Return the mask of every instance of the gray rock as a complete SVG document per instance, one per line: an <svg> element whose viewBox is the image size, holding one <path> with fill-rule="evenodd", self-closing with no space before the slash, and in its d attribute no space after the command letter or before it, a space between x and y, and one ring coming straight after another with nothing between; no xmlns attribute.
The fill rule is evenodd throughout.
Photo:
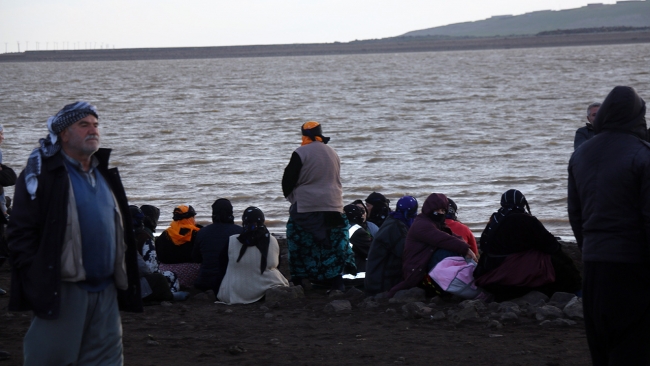
<svg viewBox="0 0 650 366"><path fill-rule="evenodd" d="M263 304L260 308L260 310L265 311L263 312L267 312L271 309L270 308L264 305Z"/></svg>
<svg viewBox="0 0 650 366"><path fill-rule="evenodd" d="M385 312L390 314L391 312L392 314L396 313L396 310L393 308L387 308Z"/></svg>
<svg viewBox="0 0 650 366"><path fill-rule="evenodd" d="M304 298L304 292L302 286L277 286L267 290L265 293L265 302L269 303L273 303L285 301L289 301L300 298Z"/></svg>
<svg viewBox="0 0 650 366"><path fill-rule="evenodd" d="M519 318L517 314L513 312L505 312L500 315L500 321L503 322L516 322Z"/></svg>
<svg viewBox="0 0 650 366"><path fill-rule="evenodd" d="M201 292L189 298L190 301L201 302L213 302L215 301L214 292L210 291L212 294L211 298L210 295L206 293L208 292Z"/></svg>
<svg viewBox="0 0 650 366"><path fill-rule="evenodd" d="M491 329L500 329L504 326L498 321L496 320L491 320L487 322L486 327L486 328Z"/></svg>
<svg viewBox="0 0 650 366"><path fill-rule="evenodd" d="M153 340L149 340L145 343L149 346L158 346L161 344L157 341Z"/></svg>
<svg viewBox="0 0 650 366"><path fill-rule="evenodd" d="M569 327L577 324L578 323L572 320L566 319L557 318L559 319L549 320L545 320L540 323L540 326L543 327L556 328L560 328Z"/></svg>
<svg viewBox="0 0 650 366"><path fill-rule="evenodd" d="M444 301L440 296L436 296L432 298L431 297L430 304L439 305L445 302Z"/></svg>
<svg viewBox="0 0 650 366"><path fill-rule="evenodd" d="M513 300L513 302L514 302L521 306L528 304L537 304L541 301L540 300L544 302L544 303L548 302L549 298L544 294L540 292L536 291L532 291L520 298Z"/></svg>
<svg viewBox="0 0 650 366"><path fill-rule="evenodd" d="M224 313L233 313L233 310L231 309L228 309L224 310Z"/></svg>
<svg viewBox="0 0 650 366"><path fill-rule="evenodd" d="M574 298L576 297L575 295L571 293L561 292L557 292L552 295L552 296L548 303L548 305L552 305L562 309Z"/></svg>
<svg viewBox="0 0 650 366"><path fill-rule="evenodd" d="M352 300L359 300L359 301L365 298L366 298L366 293L362 291L356 288L357 287L353 287L346 291L345 294L346 298L348 298Z"/></svg>
<svg viewBox="0 0 650 366"><path fill-rule="evenodd" d="M405 318L417 318L430 317L432 313L432 309L421 302L412 302L402 306L402 311Z"/></svg>
<svg viewBox="0 0 650 366"><path fill-rule="evenodd" d="M379 307L379 303L374 300L374 298L370 297L369 297L365 299L358 305L360 307L358 308L363 308L368 309L375 308Z"/></svg>
<svg viewBox="0 0 650 366"><path fill-rule="evenodd" d="M539 307L535 316L538 321L549 320L559 318L563 318L564 314L562 310L554 306L548 305L544 305L546 306Z"/></svg>
<svg viewBox="0 0 650 366"><path fill-rule="evenodd" d="M584 319L583 307L583 303L582 298L575 297L564 307L563 311L566 316L571 319Z"/></svg>
<svg viewBox="0 0 650 366"><path fill-rule="evenodd" d="M383 292L378 294L377 294L373 296L373 299L376 300L386 299L389 298L389 293L387 292Z"/></svg>
<svg viewBox="0 0 650 366"><path fill-rule="evenodd" d="M397 292L394 297L389 300L389 303L399 303L420 302L425 301L425 290L417 287L406 290L402 290Z"/></svg>
<svg viewBox="0 0 650 366"><path fill-rule="evenodd" d="M497 311L501 313L505 313L512 312L510 313L520 314L521 312L520 306L513 302L503 302L498 305L497 310Z"/></svg>
<svg viewBox="0 0 650 366"><path fill-rule="evenodd" d="M487 308L484 302L480 300L465 300L459 303L459 307L464 308L470 307L474 307L477 311L483 311L487 309Z"/></svg>
<svg viewBox="0 0 650 366"><path fill-rule="evenodd" d="M332 291L331 291L327 294L329 299L330 298L342 297L346 294L339 290L334 290Z"/></svg>
<svg viewBox="0 0 650 366"><path fill-rule="evenodd" d="M492 302L487 305L488 310L493 312L497 312L501 304L496 302Z"/></svg>
<svg viewBox="0 0 650 366"><path fill-rule="evenodd" d="M469 307L460 310L449 315L449 320L454 323L458 324L464 321L469 320L476 320L480 317L479 316L475 308L473 307Z"/></svg>
<svg viewBox="0 0 650 366"><path fill-rule="evenodd" d="M431 319L434 320L441 320L446 318L446 314L442 311L437 311L433 316L432 314Z"/></svg>
<svg viewBox="0 0 650 366"><path fill-rule="evenodd" d="M167 301L162 301L160 304L160 305L166 307L170 307L174 305L171 302Z"/></svg>
<svg viewBox="0 0 650 366"><path fill-rule="evenodd" d="M265 313L264 317L267 319L271 319L274 318L274 314L272 313Z"/></svg>
<svg viewBox="0 0 650 366"><path fill-rule="evenodd" d="M352 310L352 306L349 300L333 300L332 302L328 303L325 307L325 312L330 313L344 313L349 312Z"/></svg>

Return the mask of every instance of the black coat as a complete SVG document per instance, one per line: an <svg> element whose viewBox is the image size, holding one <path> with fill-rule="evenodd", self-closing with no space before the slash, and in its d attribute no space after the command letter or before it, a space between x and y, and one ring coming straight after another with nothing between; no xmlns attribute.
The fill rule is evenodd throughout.
<svg viewBox="0 0 650 366"><path fill-rule="evenodd" d="M364 282L365 291L370 294L376 294L387 291L397 284L402 281L402 257L404 249L404 245L408 230L406 224L389 216L378 231L373 240L368 253L366 267L366 272Z"/></svg>
<svg viewBox="0 0 650 366"><path fill-rule="evenodd" d="M194 285L197 289L205 290L212 289L217 294L221 283L225 275L228 264L228 254L229 240L230 236L241 233L244 229L239 225L223 223L214 223L203 228L197 233L193 251L193 260L201 263L199 274Z"/></svg>
<svg viewBox="0 0 650 366"><path fill-rule="evenodd" d="M69 178L62 154L59 153L49 158L44 158L41 173L38 178L38 187L34 201L27 191L23 171L17 181L14 196L14 206L7 230L7 234L12 270L11 296L8 309L13 311L32 310L36 316L46 319L57 319L60 307L61 267L61 251L66 229L69 186ZM128 290L118 290L118 302L121 310L139 312L143 310L141 301L136 246L125 192L117 168L108 169L109 149L99 149L94 155L100 160L97 169L107 182L116 198L122 215L125 241L127 246L125 258L128 281Z"/></svg>
<svg viewBox="0 0 650 366"><path fill-rule="evenodd" d="M607 98L599 110L594 122L595 136L583 144L573 154L570 160L568 170L568 206L569 220L578 244L583 250L583 261L600 262L641 263L650 261L650 145L644 140L647 128L645 118L645 104L631 88L623 87L616 87Z"/></svg>

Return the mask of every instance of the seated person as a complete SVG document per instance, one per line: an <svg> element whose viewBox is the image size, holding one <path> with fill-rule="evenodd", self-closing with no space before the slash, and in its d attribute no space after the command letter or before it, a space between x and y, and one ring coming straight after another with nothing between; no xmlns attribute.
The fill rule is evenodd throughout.
<svg viewBox="0 0 650 366"><path fill-rule="evenodd" d="M248 207L244 212L242 218L243 233L230 236L228 251L228 266L217 295L218 300L228 304L246 304L260 300L268 289L278 286L290 286L287 280L278 270L280 250L277 240L271 235L264 224L265 220L263 212L258 207Z"/></svg>
<svg viewBox="0 0 650 366"><path fill-rule="evenodd" d="M451 230L455 234L461 237L464 241L470 245L470 249L478 258L479 254L476 240L473 234L469 228L457 219L457 214L458 208L455 202L450 198L448 198L449 206L447 210L445 223Z"/></svg>
<svg viewBox="0 0 650 366"><path fill-rule="evenodd" d="M358 206L358 207L363 209L363 221L366 229L370 234L374 239L374 237L379 229L379 227L373 223L368 221L367 220L369 212L368 209L362 200L355 200L355 201L351 203Z"/></svg>
<svg viewBox="0 0 650 366"><path fill-rule="evenodd" d="M520 191L512 189L505 192L501 198L501 207L497 212L493 213L480 238L481 257L474 272L475 283L494 295L497 302L520 297L533 289L550 296L557 291L575 293L581 288L581 277L572 260L561 250L561 245L536 217L531 215L527 200Z"/></svg>
<svg viewBox="0 0 650 366"><path fill-rule="evenodd" d="M160 213L160 211L157 207L149 205L143 205L139 207L144 216L143 223L144 241L138 241L138 251L149 269L150 272L163 274L167 280L170 288L173 293L180 291L180 284L177 275L170 271L161 271L159 267L159 262L157 258L157 254L155 248L155 238L154 234L156 229ZM136 236L136 240L143 240L141 239Z"/></svg>
<svg viewBox="0 0 650 366"><path fill-rule="evenodd" d="M365 201L367 206L368 212L368 216L367 221L371 222L380 228L384 221L388 216L390 212L389 204L390 200L383 195L377 192L373 192L367 197Z"/></svg>
<svg viewBox="0 0 650 366"><path fill-rule="evenodd" d="M358 272L365 272L368 252L373 239L368 231L363 218L364 218L365 213L363 209L353 204L344 206L344 210L350 224L349 233L349 241L355 256L355 261Z"/></svg>
<svg viewBox="0 0 650 366"><path fill-rule="evenodd" d="M192 287L198 275L200 264L195 262L192 257L193 248L196 234L200 229L195 223L194 217L196 213L192 206L180 205L173 210L173 220L168 228L156 238L155 243L157 258L160 263L159 267L160 271L169 271L173 272L177 275L182 286Z"/></svg>
<svg viewBox="0 0 650 366"><path fill-rule="evenodd" d="M367 293L373 295L384 292L389 290L402 280L402 256L404 248L404 244L408 231L417 215L418 209L418 202L413 196L404 196L398 200L395 211L390 213L373 239L368 253L364 283L364 288Z"/></svg>
<svg viewBox="0 0 650 366"><path fill-rule="evenodd" d="M135 205L129 206L132 223L136 238L136 242L138 250L137 257L138 267L140 279L141 296L144 301L161 301L184 300L190 295L185 292L171 292L170 284L165 276L157 271L152 271L149 266L142 257L142 249L146 240L149 240L147 235L141 234L144 229L145 214Z"/></svg>
<svg viewBox="0 0 650 366"><path fill-rule="evenodd" d="M230 237L243 231L242 227L234 224L233 207L231 203L228 199L220 198L215 201L212 206L212 218L213 224L207 226L201 229L197 234L193 254L194 260L201 263L201 265L198 277L194 283L194 287L204 291L212 289L216 296L226 271L228 264L228 248Z"/></svg>
<svg viewBox="0 0 650 366"><path fill-rule="evenodd" d="M444 194L432 193L425 201L421 214L417 215L407 234L403 255L403 264L402 268L403 280L392 288L388 294L390 298L398 291L418 286L422 286L430 270L442 259L449 256L463 256L476 260L476 257L466 242L454 235L444 222L448 206L448 200Z"/></svg>

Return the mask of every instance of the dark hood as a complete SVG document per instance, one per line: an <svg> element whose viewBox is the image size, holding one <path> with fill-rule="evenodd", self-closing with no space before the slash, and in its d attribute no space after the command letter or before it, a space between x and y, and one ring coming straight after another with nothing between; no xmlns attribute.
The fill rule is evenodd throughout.
<svg viewBox="0 0 650 366"><path fill-rule="evenodd" d="M642 139L646 140L647 127L645 117L646 108L644 100L639 96L633 88L625 86L616 86L608 95L601 106L593 123L595 133L597 134L605 130L610 130L624 132L633 134Z"/></svg>
<svg viewBox="0 0 650 366"><path fill-rule="evenodd" d="M443 209L447 210L448 206L448 201L447 197L443 194L439 193L430 194L424 203L422 210L422 213L428 216L433 212L438 209Z"/></svg>

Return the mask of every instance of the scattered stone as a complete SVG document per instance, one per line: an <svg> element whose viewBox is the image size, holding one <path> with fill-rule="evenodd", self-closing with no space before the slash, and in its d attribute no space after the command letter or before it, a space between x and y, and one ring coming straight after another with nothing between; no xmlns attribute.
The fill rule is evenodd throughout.
<svg viewBox="0 0 650 366"><path fill-rule="evenodd" d="M563 310L563 312L568 318L573 319L584 319L583 307L583 303L582 298L575 297L567 303Z"/></svg>
<svg viewBox="0 0 650 366"><path fill-rule="evenodd" d="M420 318L427 317L431 316L432 310L431 308L426 306L423 302L413 302L402 306L402 311L405 318Z"/></svg>
<svg viewBox="0 0 650 366"><path fill-rule="evenodd" d="M554 306L548 305L544 305L546 306L539 307L537 310L536 316L535 316L538 321L541 321L549 319L561 318L565 315L564 314L562 310Z"/></svg>
<svg viewBox="0 0 650 366"><path fill-rule="evenodd" d="M490 338L494 338L503 337L503 335L499 334L489 334L488 337Z"/></svg>
<svg viewBox="0 0 650 366"><path fill-rule="evenodd" d="M433 320L441 320L446 318L447 317L445 313L443 311L439 311L432 315L431 318Z"/></svg>
<svg viewBox="0 0 650 366"><path fill-rule="evenodd" d="M469 308L462 309L449 315L449 320L454 323L458 324L466 320L475 320L479 318L479 316L475 308L473 307L467 307Z"/></svg>
<svg viewBox="0 0 650 366"><path fill-rule="evenodd" d="M269 343L275 345L279 345L281 343L279 339L275 338L271 338L273 339L270 339Z"/></svg>
<svg viewBox="0 0 650 366"><path fill-rule="evenodd" d="M396 313L396 310L393 308L387 308L385 312L388 313Z"/></svg>
<svg viewBox="0 0 650 366"><path fill-rule="evenodd" d="M201 292L197 294L189 298L191 299L188 300L193 301L206 302L208 301L213 302L215 298L213 293L212 297L210 297L206 292Z"/></svg>
<svg viewBox="0 0 650 366"><path fill-rule="evenodd" d="M161 344L158 341L152 340L151 339L146 342L147 346L158 346Z"/></svg>
<svg viewBox="0 0 650 366"><path fill-rule="evenodd" d="M8 312L3 315L3 316L7 318L11 318L15 316L14 314Z"/></svg>
<svg viewBox="0 0 650 366"><path fill-rule="evenodd" d="M491 320L487 322L486 327L486 328L491 329L500 329L504 326L498 321L496 320Z"/></svg>
<svg viewBox="0 0 650 366"><path fill-rule="evenodd" d="M267 290L265 293L265 302L270 304L284 301L288 301L300 298L304 298L304 292L302 286L293 286L289 287L285 286L277 286Z"/></svg>
<svg viewBox="0 0 650 366"><path fill-rule="evenodd" d="M540 326L545 327L562 328L571 326L576 324L578 323L572 320L568 319L557 318L559 319L549 320L545 320L540 323Z"/></svg>
<svg viewBox="0 0 650 366"><path fill-rule="evenodd" d="M271 309L270 308L264 305L263 304L260 308L261 311L267 312Z"/></svg>
<svg viewBox="0 0 650 366"><path fill-rule="evenodd" d="M500 316L500 320L503 322L513 321L517 321L519 319L518 315L514 312L508 311L509 312L502 313Z"/></svg>
<svg viewBox="0 0 650 366"><path fill-rule="evenodd" d="M232 355L237 355L246 352L247 350L243 348L243 347L239 345L237 345L229 347L227 351Z"/></svg>
<svg viewBox="0 0 650 366"><path fill-rule="evenodd" d="M511 313L520 314L521 312L520 306L513 302L503 302L498 305L497 310L498 312L503 313Z"/></svg>
<svg viewBox="0 0 650 366"><path fill-rule="evenodd" d="M394 297L389 300L389 303L402 303L417 302L421 302L425 301L425 290L417 287L406 290L402 290L397 292Z"/></svg>
<svg viewBox="0 0 650 366"><path fill-rule="evenodd" d="M459 303L460 308L474 307L477 311L483 311L487 309L484 302L481 300L474 299L476 300L465 300Z"/></svg>
<svg viewBox="0 0 650 366"><path fill-rule="evenodd" d="M224 313L233 313L233 310L231 309L228 309L224 310Z"/></svg>
<svg viewBox="0 0 650 366"><path fill-rule="evenodd" d="M444 300L439 296L435 296L430 300L430 304L440 305L440 304L444 303Z"/></svg>
<svg viewBox="0 0 650 366"><path fill-rule="evenodd" d="M324 310L328 313L343 313L350 312L352 308L351 304L349 300L333 300L333 301L326 305Z"/></svg>
<svg viewBox="0 0 650 366"><path fill-rule="evenodd" d="M356 304L362 301L367 297L366 293L359 289L355 287L351 287L345 294L345 297L348 299L352 302Z"/></svg>
<svg viewBox="0 0 650 366"><path fill-rule="evenodd" d="M166 307L170 307L174 305L171 302L167 301L162 301L160 304L160 305Z"/></svg>
<svg viewBox="0 0 650 366"><path fill-rule="evenodd" d="M575 295L571 293L561 292L557 292L552 295L552 296L548 303L548 305L556 306L557 307L561 309L563 309L572 299L576 297Z"/></svg>
<svg viewBox="0 0 650 366"><path fill-rule="evenodd" d="M265 313L264 317L267 319L271 319L274 318L274 314L272 313Z"/></svg>
<svg viewBox="0 0 650 366"><path fill-rule="evenodd" d="M374 295L374 300L378 300L385 299L389 298L389 293L387 292L384 292Z"/></svg>
<svg viewBox="0 0 650 366"><path fill-rule="evenodd" d="M358 306L361 308L370 309L379 307L379 303L375 301L373 297L367 297L369 298L365 298Z"/></svg>
<svg viewBox="0 0 650 366"><path fill-rule="evenodd" d="M406 359L405 357L398 357L398 359L394 362L397 363L403 363L407 360Z"/></svg>
<svg viewBox="0 0 650 366"><path fill-rule="evenodd" d="M488 310L493 311L491 312L496 312L498 311L501 304L496 302L492 302L487 305Z"/></svg>
<svg viewBox="0 0 650 366"><path fill-rule="evenodd" d="M338 290L328 291L328 298L343 297L345 295L342 291Z"/></svg>
<svg viewBox="0 0 650 366"><path fill-rule="evenodd" d="M520 298L513 300L513 302L514 302L521 306L528 304L538 304L541 299L545 304L549 299L548 296L540 292L536 291L532 291Z"/></svg>

